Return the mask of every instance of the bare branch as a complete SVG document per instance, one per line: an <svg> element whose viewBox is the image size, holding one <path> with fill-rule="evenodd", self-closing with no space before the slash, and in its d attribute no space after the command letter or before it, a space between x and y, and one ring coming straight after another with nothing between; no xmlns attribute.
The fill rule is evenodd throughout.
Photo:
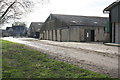
<svg viewBox="0 0 120 80"><path fill-rule="evenodd" d="M2 19L6 14L9 10L16 2L15 0L6 10L4 13L3 15L2 13L2 17L1 15L0 20L2 20Z"/></svg>
<svg viewBox="0 0 120 80"><path fill-rule="evenodd" d="M26 9L24 5L22 3L18 2L16 3L18 3L23 7L26 12Z"/></svg>
<svg viewBox="0 0 120 80"><path fill-rule="evenodd" d="M45 4L47 0L40 0L36 2L36 0L0 0L0 24L2 24L9 21L10 19L13 20L22 18L23 14L26 14L24 13L32 11L33 8L31 7L36 6L33 4L43 4L45 1Z"/></svg>

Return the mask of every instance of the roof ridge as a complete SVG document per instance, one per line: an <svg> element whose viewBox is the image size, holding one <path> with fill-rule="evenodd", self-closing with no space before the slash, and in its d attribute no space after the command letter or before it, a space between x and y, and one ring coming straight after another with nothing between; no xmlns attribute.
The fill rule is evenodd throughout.
<svg viewBox="0 0 120 80"><path fill-rule="evenodd" d="M97 18L109 18L107 17L95 16L88 16L80 15L76 15L64 14L51 14L51 15L64 16L69 16L80 17L84 17Z"/></svg>

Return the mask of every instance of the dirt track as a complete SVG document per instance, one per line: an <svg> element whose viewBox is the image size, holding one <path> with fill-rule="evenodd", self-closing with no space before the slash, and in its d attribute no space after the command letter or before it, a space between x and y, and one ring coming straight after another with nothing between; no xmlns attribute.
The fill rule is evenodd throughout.
<svg viewBox="0 0 120 80"><path fill-rule="evenodd" d="M108 46L106 46L100 43L99 44L97 43L84 43L68 42L59 42L43 40L39 40L30 38L3 38L3 39L24 44L28 46L30 46L38 50L47 54L52 55L52 57L58 60L64 61L69 63L72 64L76 65L82 68L91 70L92 71L101 73L106 74L112 77L118 77L118 55L119 55L118 51L118 47Z"/></svg>

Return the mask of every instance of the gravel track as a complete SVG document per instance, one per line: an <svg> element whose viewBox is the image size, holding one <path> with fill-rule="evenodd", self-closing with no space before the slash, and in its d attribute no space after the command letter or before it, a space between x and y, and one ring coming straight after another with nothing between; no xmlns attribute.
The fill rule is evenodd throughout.
<svg viewBox="0 0 120 80"><path fill-rule="evenodd" d="M14 42L15 42L19 43L24 44L40 51L49 55L51 55L52 58L62 61L67 62L71 64L73 64L82 68L90 70L96 72L102 73L112 77L118 77L118 55L119 55L118 51L118 47L110 46L106 46L100 43L85 43L69 42L60 42L44 40L40 40L29 38L12 38L8 37L10 38L3 38L1 39L8 40Z"/></svg>

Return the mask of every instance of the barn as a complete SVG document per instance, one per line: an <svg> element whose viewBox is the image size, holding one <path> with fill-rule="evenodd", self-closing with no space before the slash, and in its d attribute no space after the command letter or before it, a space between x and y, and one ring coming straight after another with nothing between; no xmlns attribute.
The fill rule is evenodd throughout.
<svg viewBox="0 0 120 80"><path fill-rule="evenodd" d="M102 42L107 40L106 35L105 37L106 29L106 23L108 20L108 18L104 17L100 17L88 16L84 16L68 15L54 14L50 14L48 18L46 20L40 31L40 39L48 40L59 41L63 41L67 42L69 41L78 42L94 42L99 41L99 42L103 41Z"/></svg>
<svg viewBox="0 0 120 80"><path fill-rule="evenodd" d="M28 30L28 36L31 37L35 38L39 38L39 34L41 33L39 33L41 28L43 24L43 22L31 22L30 26Z"/></svg>
<svg viewBox="0 0 120 80"><path fill-rule="evenodd" d="M120 44L120 0L118 0L114 2L104 9L104 13L107 13L105 12L109 13L110 23L110 42L113 43Z"/></svg>

